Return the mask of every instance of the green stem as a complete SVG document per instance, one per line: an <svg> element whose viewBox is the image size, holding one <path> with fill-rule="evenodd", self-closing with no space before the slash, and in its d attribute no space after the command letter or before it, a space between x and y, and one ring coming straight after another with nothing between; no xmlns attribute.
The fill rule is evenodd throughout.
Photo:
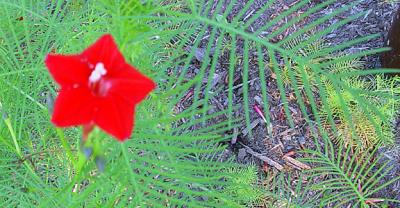
<svg viewBox="0 0 400 208"><path fill-rule="evenodd" d="M77 171L78 164L76 163L71 150L70 146L66 140L63 131L59 128L57 128L56 131L57 134L60 139L62 146L66 153L69 160L72 164L73 165L73 169Z"/></svg>
<svg viewBox="0 0 400 208"><path fill-rule="evenodd" d="M16 135L13 128L11 124L10 118L8 118L4 120L5 123L11 135L12 139L14 143L15 148L17 153L21 160L23 157L23 156L17 140L16 137Z"/></svg>
<svg viewBox="0 0 400 208"><path fill-rule="evenodd" d="M10 118L6 118L4 121L11 135L16 151L17 154L21 160L26 167L32 174L34 177L38 177L37 176L35 172L33 167L32 169L32 165L30 164L25 160L22 159L24 159L24 155L23 155L17 140L15 132L11 124L11 120Z"/></svg>
<svg viewBox="0 0 400 208"><path fill-rule="evenodd" d="M129 176L130 181L134 187L135 191L135 198L137 198L137 201L140 202L142 201L142 193L140 193L136 179L134 174L131 168L128 168L128 170L130 177ZM125 160L126 166L128 167L132 167L131 166L127 153L125 143L121 143L121 148L123 156Z"/></svg>

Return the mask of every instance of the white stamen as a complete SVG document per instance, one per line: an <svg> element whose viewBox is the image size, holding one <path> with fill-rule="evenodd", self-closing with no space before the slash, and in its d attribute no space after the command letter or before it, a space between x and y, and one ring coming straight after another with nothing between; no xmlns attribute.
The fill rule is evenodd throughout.
<svg viewBox="0 0 400 208"><path fill-rule="evenodd" d="M101 77L105 75L107 72L105 68L104 69L104 64L100 62L96 64L95 68L92 72L89 78L89 81L93 83L94 82L95 82L99 81Z"/></svg>

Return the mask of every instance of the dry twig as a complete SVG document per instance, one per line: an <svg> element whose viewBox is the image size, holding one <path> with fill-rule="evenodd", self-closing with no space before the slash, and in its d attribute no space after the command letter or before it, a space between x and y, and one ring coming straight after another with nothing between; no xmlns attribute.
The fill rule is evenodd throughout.
<svg viewBox="0 0 400 208"><path fill-rule="evenodd" d="M280 171L281 171L285 168L277 162L276 162L268 157L254 151L249 147L241 143L240 144L245 147L246 151L246 152L259 159L274 167Z"/></svg>

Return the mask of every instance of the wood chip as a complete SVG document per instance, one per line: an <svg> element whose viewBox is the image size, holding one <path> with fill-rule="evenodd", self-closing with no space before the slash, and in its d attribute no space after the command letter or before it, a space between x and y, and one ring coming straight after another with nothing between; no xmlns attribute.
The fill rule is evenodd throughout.
<svg viewBox="0 0 400 208"><path fill-rule="evenodd" d="M269 150L269 151L273 151L277 148L279 147L283 148L283 144L281 143L274 146L274 147Z"/></svg>
<svg viewBox="0 0 400 208"><path fill-rule="evenodd" d="M386 200L382 199L376 198L370 198L372 199L367 199L366 202L366 204L375 204L380 202L384 202Z"/></svg>
<svg viewBox="0 0 400 208"><path fill-rule="evenodd" d="M261 97L257 95L254 97L254 100L259 104L257 105L263 106L264 103L263 102Z"/></svg>
<svg viewBox="0 0 400 208"><path fill-rule="evenodd" d="M247 152L245 148L241 148L240 150L239 148L238 156L237 156L239 161L243 161L245 158L247 153L245 152Z"/></svg>
<svg viewBox="0 0 400 208"><path fill-rule="evenodd" d="M235 128L233 130L233 136L231 140L231 144L236 144L237 140L238 140L238 133L239 135L238 130L239 129Z"/></svg>
<svg viewBox="0 0 400 208"><path fill-rule="evenodd" d="M288 129L278 134L278 136L283 137L288 136L292 136L296 134L296 129L291 128L289 129Z"/></svg>
<svg viewBox="0 0 400 208"><path fill-rule="evenodd" d="M242 132L243 136L246 136L250 131L251 130L255 128L260 122L260 119L258 119L254 120L250 125L250 128L245 128Z"/></svg>
<svg viewBox="0 0 400 208"><path fill-rule="evenodd" d="M295 168L299 170L307 170L311 169L311 167L293 158L288 156L284 156L283 158L288 164L289 165L294 165L294 169Z"/></svg>
<svg viewBox="0 0 400 208"><path fill-rule="evenodd" d="M268 173L268 166L267 162L263 161L263 165L262 170L266 173Z"/></svg>
<svg viewBox="0 0 400 208"><path fill-rule="evenodd" d="M283 157L287 157L295 155L297 153L294 151L290 151L283 156Z"/></svg>

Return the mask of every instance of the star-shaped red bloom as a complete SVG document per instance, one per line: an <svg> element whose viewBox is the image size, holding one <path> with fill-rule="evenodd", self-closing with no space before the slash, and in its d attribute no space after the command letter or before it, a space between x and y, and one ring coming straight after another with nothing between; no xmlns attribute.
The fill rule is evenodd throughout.
<svg viewBox="0 0 400 208"><path fill-rule="evenodd" d="M109 33L99 38L94 44L90 46L80 54L72 55L65 55L49 54L46 58L45 63L53 78L61 87L58 96L56 100L52 117L52 123L59 127L68 127L80 125L87 126L96 125L120 141L123 141L129 138L134 124L134 114L135 106L145 98L156 86L153 81L142 74L132 66L127 63L119 50L113 38Z"/></svg>

